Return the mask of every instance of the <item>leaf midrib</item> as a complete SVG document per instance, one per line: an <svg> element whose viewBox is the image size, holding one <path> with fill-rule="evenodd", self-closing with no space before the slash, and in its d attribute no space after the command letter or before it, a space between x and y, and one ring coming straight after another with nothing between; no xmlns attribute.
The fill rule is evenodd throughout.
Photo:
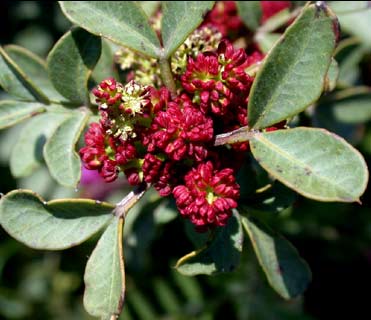
<svg viewBox="0 0 371 320"><path fill-rule="evenodd" d="M33 108L31 108L25 113L24 114L25 110L23 109L18 109L17 112L6 112L4 116L2 115L1 114L1 106L4 104L0 104L0 122L5 120L5 121L9 119L10 118L17 117L20 115L28 116L30 112L31 114L34 112L40 112L45 111L45 107L43 105L36 102L32 102L39 105L37 106L33 106ZM31 103L27 103L28 106Z"/></svg>

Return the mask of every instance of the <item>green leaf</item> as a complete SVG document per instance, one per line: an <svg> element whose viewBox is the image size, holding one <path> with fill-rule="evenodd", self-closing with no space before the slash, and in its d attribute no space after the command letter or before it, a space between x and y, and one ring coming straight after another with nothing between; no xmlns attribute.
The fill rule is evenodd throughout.
<svg viewBox="0 0 371 320"><path fill-rule="evenodd" d="M53 178L60 184L67 187L76 187L79 182L81 174L81 160L75 150L75 146L88 120L89 116L86 112L77 112L64 121L63 121L47 141L45 145L43 154L47 165Z"/></svg>
<svg viewBox="0 0 371 320"><path fill-rule="evenodd" d="M84 279L85 283L84 304L85 308L91 315L105 319L109 319L110 315L117 313L119 304L122 303L124 297L121 297L122 285L122 278L120 270L119 253L119 245L118 241L123 241L118 239L120 226L119 219L115 217L103 234L88 261L85 271Z"/></svg>
<svg viewBox="0 0 371 320"><path fill-rule="evenodd" d="M76 28L68 32L58 41L50 52L47 59L49 75L51 80L55 87L61 94L72 102L80 105L89 103L89 94L87 84L92 71L99 59L101 52L101 39L91 34L80 28Z"/></svg>
<svg viewBox="0 0 371 320"><path fill-rule="evenodd" d="M241 217L242 224L248 235L251 241L259 262L262 268L265 273L270 284L280 295L286 299L291 299L301 294L307 287L311 280L311 273L307 264L299 255L294 246L281 236L275 233L256 220L250 217Z"/></svg>
<svg viewBox="0 0 371 320"><path fill-rule="evenodd" d="M24 48L14 45L8 45L4 47L4 48L10 58L14 60L17 64L28 76L32 80L50 100L57 101L64 101L65 99L57 92L49 78L45 61L33 53L29 51Z"/></svg>
<svg viewBox="0 0 371 320"><path fill-rule="evenodd" d="M336 88L337 82L339 75L339 68L338 64L336 60L332 58L331 61L331 63L327 74L325 80L325 85L324 90L328 92L332 91Z"/></svg>
<svg viewBox="0 0 371 320"><path fill-rule="evenodd" d="M38 101L44 103L49 103L49 99L31 79L32 75L28 75L9 55L1 46L0 49L0 84L3 89L10 94L23 100L34 101Z"/></svg>
<svg viewBox="0 0 371 320"><path fill-rule="evenodd" d="M45 105L39 103L4 100L0 102L0 129L6 128L22 121L44 111L45 111Z"/></svg>
<svg viewBox="0 0 371 320"><path fill-rule="evenodd" d="M20 189L11 192L5 195L0 201L0 222L2 226L12 237L30 247L36 249L59 250L69 248L78 245L100 230L113 217L111 213L114 208L111 204L85 199L62 199L45 202L40 196L29 190L24 190Z"/></svg>
<svg viewBox="0 0 371 320"><path fill-rule="evenodd" d="M330 64L336 41L336 19L327 8L310 5L303 9L302 13L292 25L287 29L285 33L272 49L258 73L252 87L249 102L248 110L249 125L256 130L267 127L297 114L318 99L324 87L325 78Z"/></svg>
<svg viewBox="0 0 371 320"><path fill-rule="evenodd" d="M65 113L44 113L29 120L19 133L19 137L12 151L10 159L10 168L13 176L18 177L27 176L40 166L43 160L43 150L44 144L60 123L70 115Z"/></svg>
<svg viewBox="0 0 371 320"><path fill-rule="evenodd" d="M261 133L256 133L250 144L253 155L262 167L281 182L306 197L321 201L331 201L350 202L357 201L366 189L368 178L367 166L361 154L344 140L334 134L322 129L298 127L300 128Z"/></svg>
<svg viewBox="0 0 371 320"><path fill-rule="evenodd" d="M113 60L114 54L113 50L107 40L103 39L102 40L102 50L100 58L94 69L92 74L91 77L95 84L98 84L103 80L109 77L112 77L117 78L117 70L115 70Z"/></svg>
<svg viewBox="0 0 371 320"><path fill-rule="evenodd" d="M198 27L203 20L203 16L212 8L214 1L164 1L162 4L163 8L162 29L162 37L164 45L164 59L170 57L175 50L183 43L190 33Z"/></svg>
<svg viewBox="0 0 371 320"><path fill-rule="evenodd" d="M120 45L125 46L140 52L148 56L155 58L161 56L161 46L158 38L155 32L149 24L148 18L143 10L137 2L133 1L60 1L61 8L65 15L74 23L92 33L106 38Z"/></svg>
<svg viewBox="0 0 371 320"><path fill-rule="evenodd" d="M262 15L262 11L260 1L238 1L236 2L237 6L239 15L243 22L249 29L253 31L257 30L260 25L260 23Z"/></svg>
<svg viewBox="0 0 371 320"><path fill-rule="evenodd" d="M206 243L204 248L195 251L179 260L176 267L180 273L188 276L202 274L210 275L233 271L238 266L240 259L240 255L242 251L243 235L239 214L235 211L225 227L218 227L211 243Z"/></svg>
<svg viewBox="0 0 371 320"><path fill-rule="evenodd" d="M159 7L160 3L160 1L140 1L140 4L143 10L149 18L150 17L156 12L156 11Z"/></svg>

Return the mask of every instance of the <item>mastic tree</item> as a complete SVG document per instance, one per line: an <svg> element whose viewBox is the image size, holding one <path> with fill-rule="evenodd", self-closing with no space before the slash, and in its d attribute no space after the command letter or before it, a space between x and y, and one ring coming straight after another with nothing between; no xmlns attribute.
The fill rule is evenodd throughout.
<svg viewBox="0 0 371 320"><path fill-rule="evenodd" d="M126 218L149 190L157 190L148 210L166 211L173 204L181 216L172 215L170 219L180 219L195 226L187 232L197 248L178 260L175 267L180 273L191 276L201 274L214 275L235 270L238 266L245 238L249 240L271 287L285 299L295 298L304 292L311 280L310 268L287 240L261 221L257 212L279 212L294 202L296 194L322 202L359 202L368 182L368 170L362 155L343 138L322 128L301 126L302 112L319 107L336 88L339 71L334 55L341 37L338 19L329 6L322 2L304 4L286 1L205 2L61 1L60 6L64 14L74 25L53 47L45 61L22 47L9 45L0 48L0 84L11 98L0 101L0 128L6 128L25 121L12 152L10 164L14 177L27 176L45 162L54 180L65 187L75 188L79 185L82 168L95 171L108 183L124 178L134 189L115 204L92 199L53 199L47 202L31 190L14 190L3 196L0 202L0 225L13 237L33 249L60 250L79 245L97 233L101 235L87 262L84 279L85 284L84 305L89 314L106 319L117 319L123 310L126 292L123 234Z"/></svg>

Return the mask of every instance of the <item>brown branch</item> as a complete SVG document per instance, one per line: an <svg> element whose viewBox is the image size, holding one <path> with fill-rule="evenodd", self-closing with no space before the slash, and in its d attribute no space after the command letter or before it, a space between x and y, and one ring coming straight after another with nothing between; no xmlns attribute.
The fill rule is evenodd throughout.
<svg viewBox="0 0 371 320"><path fill-rule="evenodd" d="M258 131L254 130L250 131L248 126L245 126L230 132L217 135L215 139L214 146L218 146L228 144L232 144L236 143L243 142L250 140L255 136Z"/></svg>

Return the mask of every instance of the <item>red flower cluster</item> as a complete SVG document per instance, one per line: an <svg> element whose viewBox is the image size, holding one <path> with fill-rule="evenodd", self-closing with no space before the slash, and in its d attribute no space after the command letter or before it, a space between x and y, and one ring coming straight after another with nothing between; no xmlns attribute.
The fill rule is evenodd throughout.
<svg viewBox="0 0 371 320"><path fill-rule="evenodd" d="M248 55L244 49L236 49L226 40L222 40L216 50L191 56L187 54L188 60L179 79L176 98L164 87L159 89L149 86L143 86L133 80L124 85L111 78L103 81L93 91L99 106L100 119L99 123L92 123L85 135L85 146L79 152L85 167L91 170L97 170L108 183L115 180L122 171L131 185L137 185L143 182L149 183L163 196L173 195L181 215L191 221L199 231L204 231L211 227L224 226L236 207L240 192L235 176L249 147L248 142L235 144L230 147L214 147L215 135L233 130L248 124L246 107L253 78L244 70L263 59L263 55L257 51ZM232 16L237 14L234 2L222 2L225 14ZM239 20L220 23L228 27L222 32L226 35L231 30L237 30L241 24ZM218 16L213 9L207 20L213 27L217 27Z"/></svg>
<svg viewBox="0 0 371 320"><path fill-rule="evenodd" d="M217 52L203 54L199 54L195 61L190 57L185 74L181 76L181 83L183 88L192 96L193 102L198 103L202 111L206 114L212 113L218 116L224 116L228 113L235 112L232 108L241 105L245 107L251 84L253 79L244 70L252 63L248 59L247 55L243 49L235 50L231 44L223 40L219 46Z"/></svg>
<svg viewBox="0 0 371 320"><path fill-rule="evenodd" d="M203 25L206 25L216 27L223 36L223 37L227 37L230 39L234 39L245 31L244 25L241 20L238 14L236 5L235 1L217 1L214 6L212 10L206 15Z"/></svg>
<svg viewBox="0 0 371 320"><path fill-rule="evenodd" d="M105 134L105 131L100 123L92 123L89 128L85 136L85 142L86 146L80 149L81 158L86 168L90 170L98 170L101 176L108 182L112 182L117 178L118 172L114 156L116 147L113 138Z"/></svg>
<svg viewBox="0 0 371 320"><path fill-rule="evenodd" d="M247 30L240 18L235 1L217 1L214 6L212 10L206 15L203 25L211 26L217 28L222 35L227 38L233 40L240 36L247 33ZM291 1L260 1L261 11L262 12L261 19L261 23L264 24L268 19L284 9L290 8L291 4Z"/></svg>
<svg viewBox="0 0 371 320"><path fill-rule="evenodd" d="M239 195L239 185L236 183L233 170L229 168L225 168L221 170L215 170L212 161L199 164L196 168L192 168L185 177L185 185L180 185L174 188L173 194L176 199L176 203L182 216L189 218L199 231L204 231L206 226L214 225L215 226L224 226L231 214L231 209L236 208Z"/></svg>

